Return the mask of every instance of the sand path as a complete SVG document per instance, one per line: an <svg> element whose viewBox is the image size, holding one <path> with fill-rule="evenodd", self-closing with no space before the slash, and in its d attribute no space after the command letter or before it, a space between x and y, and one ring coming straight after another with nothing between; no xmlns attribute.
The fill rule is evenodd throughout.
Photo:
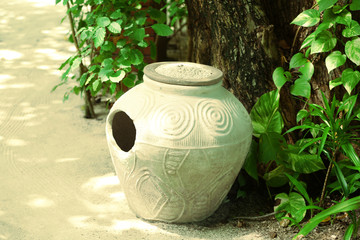
<svg viewBox="0 0 360 240"><path fill-rule="evenodd" d="M62 5L54 6L55 0L0 0L0 220L0 239L30 240L133 239L225 239L264 239L256 233L245 232L229 225L220 226L216 228L203 228L190 225L177 225L158 223L150 223L137 219L129 209L114 172L106 142L104 128L104 116L99 120L85 120L81 110L82 100L74 95L66 103L62 103L62 95L67 87L62 87L53 93L49 92L59 80L61 74L57 69L64 60L71 55L75 48L63 38L68 31L68 23L59 24L66 10Z"/></svg>

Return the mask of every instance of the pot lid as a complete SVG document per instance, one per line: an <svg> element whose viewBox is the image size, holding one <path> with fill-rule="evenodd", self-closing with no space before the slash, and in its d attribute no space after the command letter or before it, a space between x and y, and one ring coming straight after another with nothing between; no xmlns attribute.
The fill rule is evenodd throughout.
<svg viewBox="0 0 360 240"><path fill-rule="evenodd" d="M170 84L178 85L193 86L206 86L216 84L222 80L223 74L219 69L206 65L188 62L159 62L147 65L144 69L145 76L152 80L159 82Z"/></svg>

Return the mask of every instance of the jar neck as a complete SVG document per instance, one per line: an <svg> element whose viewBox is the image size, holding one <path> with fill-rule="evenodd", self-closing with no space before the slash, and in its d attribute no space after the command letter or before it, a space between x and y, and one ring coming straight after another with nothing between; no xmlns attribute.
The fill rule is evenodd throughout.
<svg viewBox="0 0 360 240"><path fill-rule="evenodd" d="M184 85L170 84L159 82L153 80L144 75L143 77L144 81L144 85L153 90L158 91L164 91L168 93L174 93L184 95L195 95L199 93L206 93L211 92L217 90L221 88L222 82L219 82L211 85L197 86L190 86Z"/></svg>

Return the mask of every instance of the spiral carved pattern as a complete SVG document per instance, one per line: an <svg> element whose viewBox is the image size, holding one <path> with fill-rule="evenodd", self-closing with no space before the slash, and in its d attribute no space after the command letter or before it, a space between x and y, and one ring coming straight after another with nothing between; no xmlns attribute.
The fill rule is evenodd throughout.
<svg viewBox="0 0 360 240"><path fill-rule="evenodd" d="M198 113L201 115L201 119L205 127L207 128L211 135L214 135L219 136L228 134L231 131L233 123L229 112L223 104L217 102L206 100L204 100L199 102L197 106L198 110Z"/></svg>
<svg viewBox="0 0 360 240"><path fill-rule="evenodd" d="M193 129L195 124L195 120L194 113L190 105L185 103L180 104L176 102L177 103L168 103L159 107L155 113L153 118L153 122L154 130L158 131L158 135L159 134L163 137L170 139L180 140L188 136Z"/></svg>

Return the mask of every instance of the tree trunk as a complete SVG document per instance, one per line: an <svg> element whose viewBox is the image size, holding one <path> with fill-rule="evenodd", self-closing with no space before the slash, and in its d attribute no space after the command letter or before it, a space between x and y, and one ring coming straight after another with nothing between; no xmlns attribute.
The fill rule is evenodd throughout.
<svg viewBox="0 0 360 240"><path fill-rule="evenodd" d="M313 0L278 0L274 1L262 0L226 0L222 1L216 0L186 0L189 14L188 23L188 28L190 39L190 47L189 60L196 62L215 66L224 72L224 86L232 92L244 105L249 112L261 95L275 88L272 79L272 73L276 67L281 66L288 70L288 63L293 54L298 52L303 40L313 29L303 28L289 23L301 12L312 7L317 2ZM289 94L290 84L286 84L282 89L280 102L286 128L296 125L296 114L305 104ZM311 82L313 90L311 102L321 103L320 89L328 96L329 92L328 86L329 78L324 64L318 64L323 61L320 54L319 59L315 59L315 74Z"/></svg>

